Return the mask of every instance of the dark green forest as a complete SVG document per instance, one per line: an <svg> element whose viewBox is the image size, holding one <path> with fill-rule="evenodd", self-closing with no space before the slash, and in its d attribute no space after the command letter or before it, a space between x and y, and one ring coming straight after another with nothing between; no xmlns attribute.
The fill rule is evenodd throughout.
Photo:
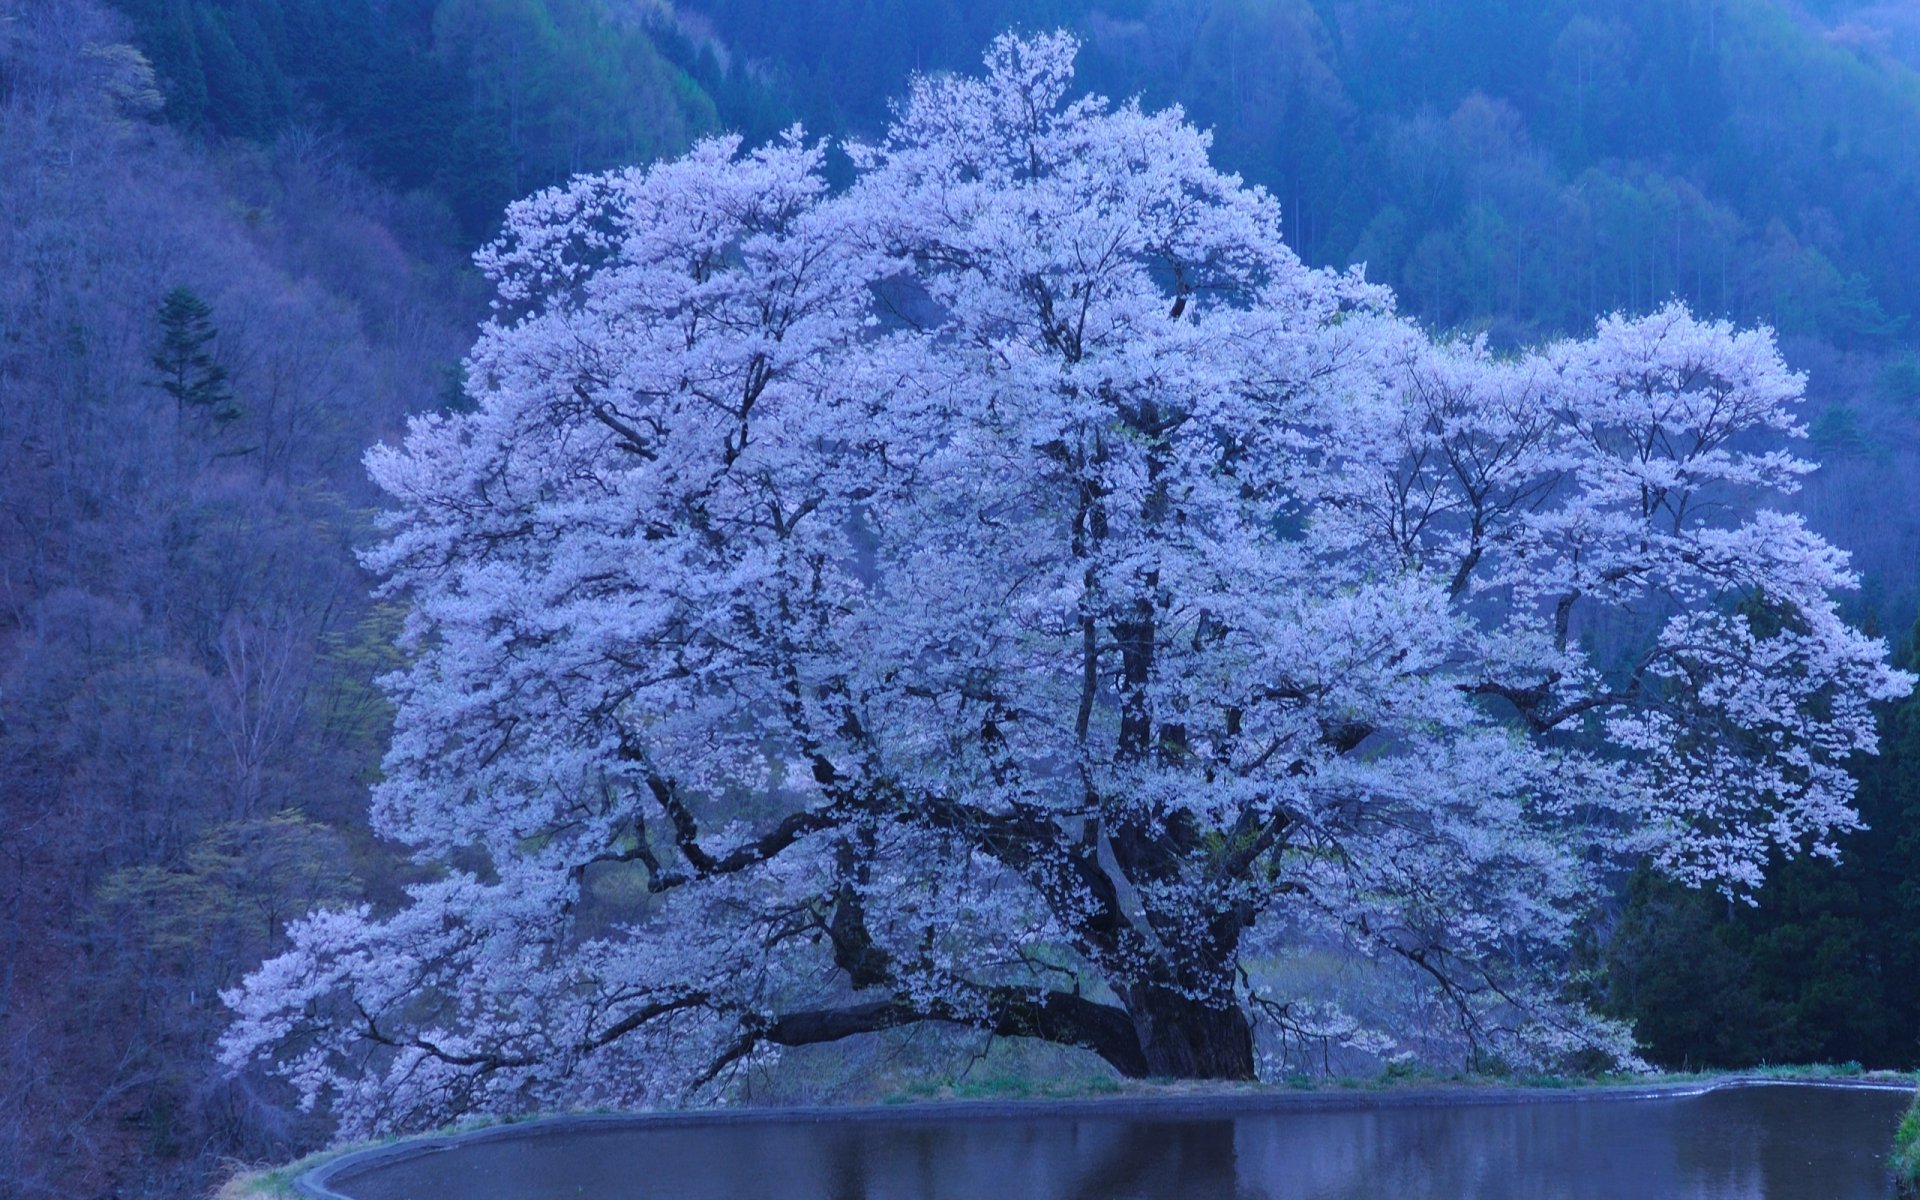
<svg viewBox="0 0 1920 1200"><path fill-rule="evenodd" d="M1809 374L1809 451L1824 468L1790 504L1853 557L1865 580L1852 614L1915 667L1920 574L1920 10L1845 0L1033 0L0 0L0 1195L205 1195L229 1160L282 1159L327 1132L260 1080L223 1078L209 1049L225 1018L216 995L272 950L285 922L319 901L393 898L412 868L365 832L365 794L385 747L387 710L374 680L393 665L397 618L355 559L377 520L359 456L415 414L458 402L459 364L485 302L466 257L491 235L507 202L573 174L671 154L720 129L764 138L794 122L833 139L874 135L908 74L970 67L996 31L1066 26L1083 38L1083 84L1185 111L1214 134L1215 160L1272 190L1307 262L1365 266L1425 322L1515 347L1678 296L1701 312L1774 325L1789 363ZM1603 1009L1635 1020L1649 1062L1679 1069L1813 1061L1920 1067L1920 699L1882 714L1883 756L1858 768L1866 831L1845 839L1842 859L1782 862L1754 906L1635 875L1585 944L1583 984Z"/></svg>

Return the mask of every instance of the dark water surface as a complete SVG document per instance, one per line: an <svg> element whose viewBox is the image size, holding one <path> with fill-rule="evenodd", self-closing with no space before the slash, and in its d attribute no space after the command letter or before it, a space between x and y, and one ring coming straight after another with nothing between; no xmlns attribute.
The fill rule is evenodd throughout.
<svg viewBox="0 0 1920 1200"><path fill-rule="evenodd" d="M1889 1195L1885 1153L1910 1093L1780 1085L1739 1087L1686 1096L1383 1106L1363 1109L1250 1112L1232 1116L1046 1115L1045 1109L1013 1116L911 1117L563 1129L482 1141L337 1176L330 1186L356 1200L756 1200L1440 1200L1878 1200Z"/></svg>

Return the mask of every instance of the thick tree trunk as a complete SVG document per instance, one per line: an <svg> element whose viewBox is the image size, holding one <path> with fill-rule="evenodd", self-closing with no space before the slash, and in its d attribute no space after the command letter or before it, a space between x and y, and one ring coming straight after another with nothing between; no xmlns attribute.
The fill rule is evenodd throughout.
<svg viewBox="0 0 1920 1200"><path fill-rule="evenodd" d="M1255 1077L1252 1030L1244 1012L1237 1004L1212 1005L1163 987L1141 984L1127 989L1126 1006L1134 1024L1148 1076L1187 1079L1252 1081Z"/></svg>
<svg viewBox="0 0 1920 1200"><path fill-rule="evenodd" d="M1064 992L1049 992L1036 996L1025 988L991 988L981 997L986 1001L987 1019L983 1026L976 1013L950 1010L945 1004L924 1005L897 997L839 1008L790 1012L753 1031L728 1058L736 1057L758 1040L787 1046L818 1044L925 1021L943 1022L986 1028L1004 1037L1026 1037L1088 1049L1110 1063L1125 1077L1142 1078L1157 1074L1143 1056L1134 1023L1123 1009Z"/></svg>
<svg viewBox="0 0 1920 1200"><path fill-rule="evenodd" d="M1160 986L1141 984L1126 989L1124 1009L1056 991L1039 996L1015 988L993 989L986 994L990 1015L986 1027L1004 1036L1032 1037L1058 1044L1080 1046L1100 1056L1126 1077L1251 1081L1254 1077L1252 1028L1238 1005L1213 1006ZM816 1044L928 1020L978 1026L977 1018L936 1005L930 1008L896 998L838 1008L787 1013L753 1032L740 1047L742 1051L758 1040L789 1046Z"/></svg>

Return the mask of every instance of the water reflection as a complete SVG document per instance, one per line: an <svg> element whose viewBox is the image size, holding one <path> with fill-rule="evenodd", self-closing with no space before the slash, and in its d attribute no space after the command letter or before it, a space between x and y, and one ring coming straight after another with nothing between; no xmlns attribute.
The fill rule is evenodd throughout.
<svg viewBox="0 0 1920 1200"><path fill-rule="evenodd" d="M337 1180L333 1186L359 1200L552 1200L585 1196L621 1200L1180 1200L1457 1200L1646 1200L1878 1200L1888 1194L1883 1155L1906 1099L1902 1094L1782 1086L1724 1090L1701 1096L1645 1101L1618 1099L1262 1113L1226 1118L1048 1117L760 1123L555 1132L479 1143Z"/></svg>

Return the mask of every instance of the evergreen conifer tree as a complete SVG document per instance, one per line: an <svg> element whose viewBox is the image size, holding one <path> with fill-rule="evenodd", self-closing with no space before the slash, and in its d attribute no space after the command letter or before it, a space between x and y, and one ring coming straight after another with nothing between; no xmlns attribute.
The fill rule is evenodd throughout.
<svg viewBox="0 0 1920 1200"><path fill-rule="evenodd" d="M159 374L155 384L173 398L180 411L197 410L222 426L242 415L229 385L227 369L214 359L208 349L217 336L209 305L188 287L177 286L164 297L158 310L162 335L150 361Z"/></svg>

